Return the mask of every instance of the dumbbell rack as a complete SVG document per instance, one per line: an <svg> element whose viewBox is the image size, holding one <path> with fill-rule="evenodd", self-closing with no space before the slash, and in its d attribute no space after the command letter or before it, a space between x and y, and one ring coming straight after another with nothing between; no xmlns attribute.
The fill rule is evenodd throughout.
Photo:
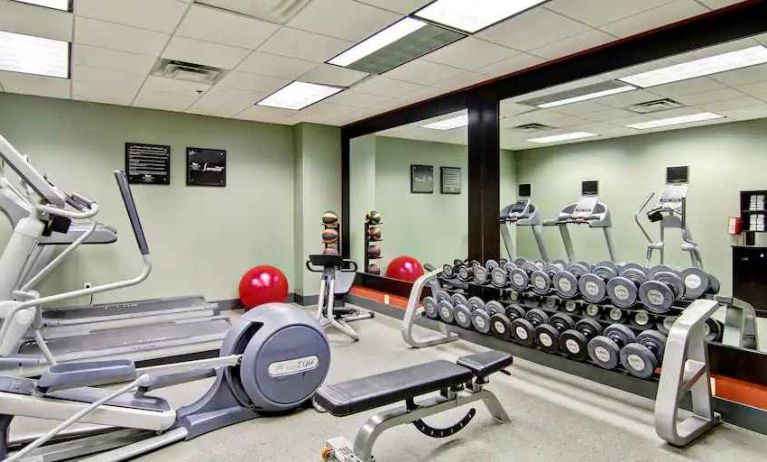
<svg viewBox="0 0 767 462"><path fill-rule="evenodd" d="M661 373L644 382L657 382L656 405L656 432L672 445L683 446L718 423L719 417L713 413L711 403L712 398L708 375L709 368L706 352L705 326L711 315L721 307L726 307L727 313L723 337L740 344L755 340L755 315L752 307L745 302L725 297L708 297L672 307L671 315L680 315L668 333ZM405 314L401 331L404 340L410 345L417 348L435 345L463 338L476 338L478 333L460 327L426 319L419 311L419 305L424 287L429 286L433 294L440 287L482 296L483 300L490 298L501 299L508 302L513 292L486 285L478 285L465 281L442 278L442 269L438 269L423 276L414 284ZM516 292L516 303L524 302L527 307L534 306L550 313L558 312L551 303L547 306L544 300L548 298L526 292ZM680 424L678 420L681 399L688 391L692 391L692 406L693 416ZM426 337L420 337L414 334L412 327L420 318L440 333ZM626 371L615 369L597 371L606 379L599 382L610 384L609 374L627 375ZM509 350L516 354L517 345L492 337L489 344L507 344ZM692 375L683 371L695 371ZM529 350L535 347L521 347ZM478 334L485 339L489 336ZM489 343L483 339L482 344Z"/></svg>
<svg viewBox="0 0 767 462"><path fill-rule="evenodd" d="M368 270L371 260L379 260L383 258L383 254L376 257L371 257L368 250L371 243L378 243L384 241L381 238L377 239L371 239L369 233L371 228L379 227L384 222L379 222L375 224L371 224L366 220L364 224L364 233L365 239L364 244L365 250L364 255L364 271L369 272Z"/></svg>

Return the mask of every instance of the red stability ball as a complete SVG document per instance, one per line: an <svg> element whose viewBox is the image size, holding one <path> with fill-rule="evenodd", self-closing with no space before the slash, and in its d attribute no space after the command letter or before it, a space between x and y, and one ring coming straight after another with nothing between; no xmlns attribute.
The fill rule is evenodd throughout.
<svg viewBox="0 0 767 462"><path fill-rule="evenodd" d="M259 265L248 270L242 277L239 284L239 295L246 311L251 308L264 304L274 302L284 302L288 294L288 282L286 277L278 268L268 265Z"/></svg>
<svg viewBox="0 0 767 462"><path fill-rule="evenodd" d="M387 267L386 273L385 277L413 282L424 274L424 269L418 260L409 256L399 256L392 260Z"/></svg>

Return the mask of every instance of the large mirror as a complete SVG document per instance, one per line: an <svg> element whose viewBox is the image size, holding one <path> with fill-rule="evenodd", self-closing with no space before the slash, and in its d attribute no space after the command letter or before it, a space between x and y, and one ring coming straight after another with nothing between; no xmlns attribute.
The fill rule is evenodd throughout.
<svg viewBox="0 0 767 462"><path fill-rule="evenodd" d="M543 246L550 260L598 262L609 260L647 265L648 249L652 252L650 266L662 262L674 268L702 267L719 281L719 294L741 298L754 305L760 315L767 310L767 247L766 228L767 160L763 148L767 124L767 41L753 38L723 44L507 99L500 103L501 147L510 153L514 184L502 189L502 206L527 197L536 210L539 226L522 221L508 224L512 257L540 258ZM767 326L759 319L760 349L767 349ZM567 226L551 222L564 213L574 218ZM578 220L579 209L588 211Z"/></svg>

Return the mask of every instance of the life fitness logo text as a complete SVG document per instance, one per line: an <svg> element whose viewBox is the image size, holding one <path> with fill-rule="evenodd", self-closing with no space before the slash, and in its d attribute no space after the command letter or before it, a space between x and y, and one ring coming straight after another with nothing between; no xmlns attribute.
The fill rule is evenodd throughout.
<svg viewBox="0 0 767 462"><path fill-rule="evenodd" d="M319 365L319 358L316 356L308 356L306 357L298 358L279 362L271 363L268 368L269 375L273 377L278 377L307 372L316 369Z"/></svg>

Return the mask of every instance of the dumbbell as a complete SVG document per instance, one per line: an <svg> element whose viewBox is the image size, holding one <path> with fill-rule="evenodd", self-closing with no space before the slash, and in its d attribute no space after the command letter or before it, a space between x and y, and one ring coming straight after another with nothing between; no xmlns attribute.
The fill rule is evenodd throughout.
<svg viewBox="0 0 767 462"><path fill-rule="evenodd" d="M484 266L478 264L473 267L473 282L478 285L483 285L487 283L490 277L490 271Z"/></svg>
<svg viewBox="0 0 767 462"><path fill-rule="evenodd" d="M508 341L511 337L511 322L519 318L524 318L526 312L522 307L516 304L511 304L504 308L504 312L495 314L490 317L491 332L497 337Z"/></svg>
<svg viewBox="0 0 767 462"><path fill-rule="evenodd" d="M537 295L546 295L550 293L552 289L553 280L554 276L562 270L558 265L548 264L543 269L539 269L531 272L529 278L532 289Z"/></svg>
<svg viewBox="0 0 767 462"><path fill-rule="evenodd" d="M443 268L442 275L446 278L451 279L457 277L457 270L459 266L463 265L463 261L457 259L451 264L444 264L442 268Z"/></svg>
<svg viewBox="0 0 767 462"><path fill-rule="evenodd" d="M485 263L485 267L489 272L493 269L501 266L499 262L493 259L488 259Z"/></svg>
<svg viewBox="0 0 767 462"><path fill-rule="evenodd" d="M575 323L574 328L566 330L560 334L559 339L560 350L568 357L575 360L582 361L588 357L588 342L602 333L603 329L600 322L591 318L582 318Z"/></svg>
<svg viewBox="0 0 767 462"><path fill-rule="evenodd" d="M431 296L426 296L428 297L424 297L423 302L424 312L425 316L431 319L440 319L439 313L437 309L437 302L435 298Z"/></svg>
<svg viewBox="0 0 767 462"><path fill-rule="evenodd" d="M583 312L584 316L595 319L601 318L602 314L603 314L603 310L602 306L592 303L587 304Z"/></svg>
<svg viewBox="0 0 767 462"><path fill-rule="evenodd" d="M572 317L564 313L556 313L549 317L548 323L538 325L534 330L534 337L536 345L542 350L548 353L558 353L559 349L559 339L561 333L574 328L575 323Z"/></svg>
<svg viewBox="0 0 767 462"><path fill-rule="evenodd" d="M620 308L613 306L606 306L602 308L605 315L605 319L613 323L625 323L628 317L628 313Z"/></svg>
<svg viewBox="0 0 767 462"><path fill-rule="evenodd" d="M454 320L454 312L450 294L443 289L435 291L434 297L436 304L436 308L439 319L448 324L452 324Z"/></svg>
<svg viewBox="0 0 767 462"><path fill-rule="evenodd" d="M680 274L673 270L668 271L658 271L653 273L648 280L641 284L638 291L641 303L651 312L661 314L669 312L675 300L683 298L685 286Z"/></svg>
<svg viewBox="0 0 767 462"><path fill-rule="evenodd" d="M723 335L724 327L720 321L712 318L707 318L704 327L704 334L707 342L714 342L721 341ZM656 329L662 334L667 335L677 318L676 316L669 316L656 320Z"/></svg>
<svg viewBox="0 0 767 462"><path fill-rule="evenodd" d="M637 310L630 314L630 324L635 327L640 329L644 329L654 324L654 318L650 315L648 311L641 309Z"/></svg>
<svg viewBox="0 0 767 462"><path fill-rule="evenodd" d="M620 351L627 344L636 342L636 336L630 328L622 324L610 324L600 335L593 338L588 342L587 346L589 357L598 365L606 369L615 369L618 365L620 361Z"/></svg>
<svg viewBox="0 0 767 462"><path fill-rule="evenodd" d="M497 267L490 270L490 282L494 287L501 288L505 288L508 284L508 271L509 271L517 266L513 263L509 262L504 262L504 264Z"/></svg>
<svg viewBox="0 0 767 462"><path fill-rule="evenodd" d="M574 300L565 300L563 307L564 312L571 314L571 315L578 314L580 310L580 305L578 301Z"/></svg>
<svg viewBox="0 0 767 462"><path fill-rule="evenodd" d="M618 275L613 268L605 266L595 266L592 272L584 274L578 279L578 289L585 301L592 303L599 303L603 301L607 298L607 292L606 285L608 280L613 277Z"/></svg>
<svg viewBox="0 0 767 462"><path fill-rule="evenodd" d="M530 280L530 275L534 272L539 270L535 263L526 261L525 263L516 267L508 272L508 276L511 287L518 291L523 291L528 288Z"/></svg>
<svg viewBox="0 0 767 462"><path fill-rule="evenodd" d="M484 268L480 263L475 260L471 260L462 265L458 267L457 271L457 275L458 279L464 282L468 282L473 279L474 274L477 269Z"/></svg>
<svg viewBox="0 0 767 462"><path fill-rule="evenodd" d="M471 311L468 305L467 297L461 293L454 293L451 297L451 303L453 307L454 314L453 314L455 323L460 327L468 329L472 327L471 315Z"/></svg>
<svg viewBox="0 0 767 462"><path fill-rule="evenodd" d="M505 312L503 305L499 302L494 300L485 303L477 297L471 297L469 300L469 306L471 310L471 322L474 329L478 332L484 334L490 333L491 327L490 319L493 315Z"/></svg>
<svg viewBox="0 0 767 462"><path fill-rule="evenodd" d="M696 299L701 297L706 294L716 294L719 292L720 286L718 279L699 268L687 268L680 273L683 280L685 288L685 298L690 299Z"/></svg>
<svg viewBox="0 0 767 462"><path fill-rule="evenodd" d="M648 378L652 376L660 363L662 362L666 339L666 336L655 330L645 330L638 335L635 343L629 343L622 348L620 352L620 361L624 368L631 374L640 378Z"/></svg>
<svg viewBox="0 0 767 462"><path fill-rule="evenodd" d="M632 306L636 303L638 296L639 288L641 284L647 281L647 275L645 269L635 264L626 264L618 276L610 279L607 283L606 288L608 297L615 306L622 308L628 308Z"/></svg>
<svg viewBox="0 0 767 462"><path fill-rule="evenodd" d="M542 310L537 308L534 308L527 311L524 318L518 318L511 322L511 336L512 340L525 346L530 346L535 342L534 331L537 326L548 323L549 317L547 313Z"/></svg>
<svg viewBox="0 0 767 462"><path fill-rule="evenodd" d="M555 292L561 297L567 299L575 297L578 293L578 281L581 276L588 273L592 267L585 262L579 262L568 265L553 276L552 281Z"/></svg>

